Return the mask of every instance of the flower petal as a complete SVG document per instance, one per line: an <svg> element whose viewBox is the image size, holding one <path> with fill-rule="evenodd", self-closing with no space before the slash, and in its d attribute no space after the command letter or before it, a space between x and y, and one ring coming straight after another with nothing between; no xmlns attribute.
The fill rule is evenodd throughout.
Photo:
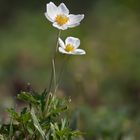
<svg viewBox="0 0 140 140"><path fill-rule="evenodd" d="M82 49L77 49L71 53L74 55L83 55L87 53Z"/></svg>
<svg viewBox="0 0 140 140"><path fill-rule="evenodd" d="M54 22L54 18L53 20L50 16L49 17L46 11L45 13L44 13L46 18L51 22Z"/></svg>
<svg viewBox="0 0 140 140"><path fill-rule="evenodd" d="M69 10L68 9L64 3L62 3L58 6L58 10L59 14L69 15L67 14L69 14Z"/></svg>
<svg viewBox="0 0 140 140"><path fill-rule="evenodd" d="M46 13L48 14L45 14L47 18L48 16L50 20L51 19L53 21L54 21L56 16L58 12L58 8L53 2L49 2L51 3L48 3L46 7L47 9Z"/></svg>
<svg viewBox="0 0 140 140"><path fill-rule="evenodd" d="M65 45L62 39L60 38L58 39L60 47L64 49L65 49Z"/></svg>
<svg viewBox="0 0 140 140"><path fill-rule="evenodd" d="M59 25L55 22L54 21L53 26L61 30L66 30L68 27L65 25L61 26Z"/></svg>
<svg viewBox="0 0 140 140"><path fill-rule="evenodd" d="M80 45L80 39L73 37L67 37L65 41L66 46L68 44L72 44L75 48L75 49L79 47Z"/></svg>
<svg viewBox="0 0 140 140"><path fill-rule="evenodd" d="M83 14L79 15L81 14L77 15L70 14L69 17L69 23L67 25L70 27L75 27L79 25L81 21L84 17L84 15Z"/></svg>
<svg viewBox="0 0 140 140"><path fill-rule="evenodd" d="M80 25L80 23L74 23L76 24L74 24L68 25L70 24L66 25L70 28L72 28Z"/></svg>
<svg viewBox="0 0 140 140"><path fill-rule="evenodd" d="M58 49L60 53L67 54L72 54L66 51L61 47L58 48Z"/></svg>

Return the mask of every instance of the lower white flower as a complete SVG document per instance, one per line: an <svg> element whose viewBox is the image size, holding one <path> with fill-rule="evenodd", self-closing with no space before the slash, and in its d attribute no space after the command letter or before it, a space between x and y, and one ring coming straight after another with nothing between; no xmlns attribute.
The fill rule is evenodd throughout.
<svg viewBox="0 0 140 140"><path fill-rule="evenodd" d="M78 49L78 48L80 45L80 40L78 38L72 37L67 37L64 44L64 42L63 42L61 38L59 38L59 46L61 47L58 48L60 53L74 55L83 55L87 53L82 49Z"/></svg>

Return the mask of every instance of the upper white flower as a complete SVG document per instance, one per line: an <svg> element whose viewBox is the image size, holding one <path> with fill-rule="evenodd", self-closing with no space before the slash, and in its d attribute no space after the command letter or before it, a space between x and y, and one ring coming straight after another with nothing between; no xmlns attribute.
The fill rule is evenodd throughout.
<svg viewBox="0 0 140 140"><path fill-rule="evenodd" d="M68 9L64 3L61 3L58 7L52 2L51 2L47 4L46 9L45 15L47 19L53 23L53 26L61 30L67 30L65 29L70 28L78 26L83 18L84 18L84 15L82 14L75 15L71 14L69 14L69 10Z"/></svg>
<svg viewBox="0 0 140 140"><path fill-rule="evenodd" d="M77 55L83 55L87 53L83 50L82 49L78 49L78 48L80 45L80 40L78 38L72 37L67 37L64 44L64 42L63 42L61 38L59 38L59 43L60 47L58 49L60 50L58 51L64 54Z"/></svg>

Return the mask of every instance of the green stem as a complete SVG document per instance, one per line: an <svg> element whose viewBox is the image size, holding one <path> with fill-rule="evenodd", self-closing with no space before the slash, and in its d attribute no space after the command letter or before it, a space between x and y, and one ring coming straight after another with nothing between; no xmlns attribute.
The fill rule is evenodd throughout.
<svg viewBox="0 0 140 140"><path fill-rule="evenodd" d="M53 72L54 84L54 89L56 86L56 69L55 64L55 60L54 59L52 60Z"/></svg>
<svg viewBox="0 0 140 140"><path fill-rule="evenodd" d="M55 68L56 60L56 56L59 44L59 41L58 40L61 34L61 30L59 30L57 38L56 49L55 47L54 55L52 59L52 66L51 77L49 86L49 90L48 90L50 94L50 92L52 87L53 81L54 83L54 90L56 86L56 66Z"/></svg>
<svg viewBox="0 0 140 140"><path fill-rule="evenodd" d="M57 90L61 81L61 78L64 71L64 69L66 65L69 58L69 57L70 56L66 55L62 64L59 75L56 85L54 94L55 93L56 93Z"/></svg>
<svg viewBox="0 0 140 140"><path fill-rule="evenodd" d="M51 77L48 91L48 95L46 99L46 103L45 108L43 113L45 116L48 109L49 100L52 93L51 94L51 91L53 83L54 81L54 92L53 93L55 93L56 86L57 82L56 77L56 69L55 65L56 61L56 56L59 44L59 39L61 32L61 30L59 30L57 38L56 49L55 47L54 55L52 59L52 66Z"/></svg>
<svg viewBox="0 0 140 140"><path fill-rule="evenodd" d="M56 76L56 56L59 44L59 38L61 34L61 30L59 30L57 40L56 49L54 55L53 62L52 60L53 67L53 71L54 85L54 95L56 92L57 81Z"/></svg>

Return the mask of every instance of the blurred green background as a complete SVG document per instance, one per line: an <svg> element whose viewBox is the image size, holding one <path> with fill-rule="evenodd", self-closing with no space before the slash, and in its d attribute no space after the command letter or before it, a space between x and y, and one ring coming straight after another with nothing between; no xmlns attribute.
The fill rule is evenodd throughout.
<svg viewBox="0 0 140 140"><path fill-rule="evenodd" d="M139 140L140 134L140 115L139 111L140 101L140 0L67 0L63 1L59 0L53 0L57 5L62 2L64 2L73 14L85 14L85 18L79 27L74 28L63 31L61 36L64 40L68 36L73 36L81 39L81 48L86 50L87 55L83 56L71 56L64 72L59 90L59 95L65 95L72 97L72 107L80 111L79 127L85 132L85 140ZM54 48L55 47L58 30L52 27L51 23L45 18L44 13L46 9L46 3L51 2L46 0L42 1L36 0L11 0L0 0L0 105L1 121L5 121L5 115L4 111L6 107L13 106L16 94L27 87L27 83L31 83L33 90L41 91L49 85L51 66L51 59ZM62 54L57 54L58 68L59 69L64 58Z"/></svg>

